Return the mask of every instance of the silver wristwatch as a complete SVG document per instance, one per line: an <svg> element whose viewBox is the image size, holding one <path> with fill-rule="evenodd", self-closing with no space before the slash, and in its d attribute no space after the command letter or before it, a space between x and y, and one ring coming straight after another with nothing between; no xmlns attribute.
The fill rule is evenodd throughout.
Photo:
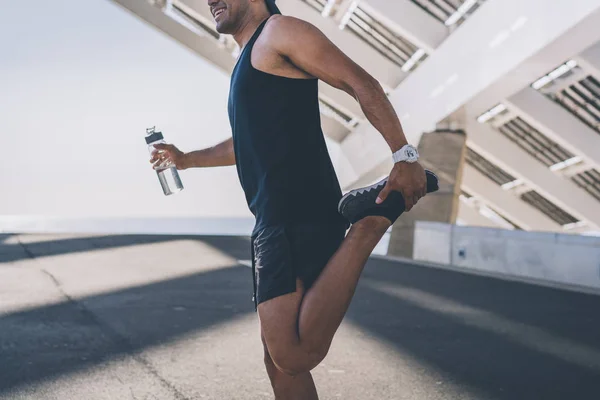
<svg viewBox="0 0 600 400"><path fill-rule="evenodd" d="M393 154L393 159L394 163L402 162L413 163L418 161L419 155L418 150L414 146L407 144Z"/></svg>

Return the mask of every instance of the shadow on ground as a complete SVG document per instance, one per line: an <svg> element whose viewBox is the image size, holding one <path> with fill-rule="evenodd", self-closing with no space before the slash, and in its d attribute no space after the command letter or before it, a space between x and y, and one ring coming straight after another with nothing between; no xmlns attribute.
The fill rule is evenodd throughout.
<svg viewBox="0 0 600 400"><path fill-rule="evenodd" d="M600 391L600 320L597 316L600 308L600 297L435 269L381 260L372 260L365 272L348 315L348 319L398 349L443 373L451 383L465 386L465 390L474 391L483 399L595 399Z"/></svg>
<svg viewBox="0 0 600 400"><path fill-rule="evenodd" d="M400 353L407 354L422 363L423 368L442 374L446 380L483 399L511 400L518 399L595 399L600 391L600 297L586 295L399 263L373 259L368 265L348 315L348 320L369 332ZM0 394L18 386L76 371L115 357L133 355L147 347L175 340L185 334L199 331L253 312L250 299L251 277L247 267L235 266L85 298L79 302L68 302L0 316ZM249 259L249 239L232 237L114 236L82 239L70 239L24 245L28 258L183 239L201 241L237 259ZM1 251L5 245L0 243L0 262L6 262L3 255L15 253ZM111 315L111 326L101 320L102 315Z"/></svg>
<svg viewBox="0 0 600 400"><path fill-rule="evenodd" d="M78 301L67 301L57 304L0 316L0 394L18 386L74 372L117 357L135 354L144 348L175 340L182 335L211 327L254 311L251 295L252 280L248 267L233 266L198 274L84 298ZM152 236L104 236L100 237L48 241L23 245L29 257L38 257L177 240L198 240L198 237ZM218 249L227 249L230 256L249 259L249 239L230 237L206 237L201 241ZM14 252L2 251L2 247L21 245L0 245L0 262L16 259ZM99 316L110 315L110 325Z"/></svg>
<svg viewBox="0 0 600 400"><path fill-rule="evenodd" d="M12 262L35 257L46 257L107 249L128 247L145 244L150 244L184 240L199 240L199 236L172 236L140 235L111 235L80 237L34 242L33 243L21 242L7 244L2 242L14 235L0 235L0 264ZM249 259L249 239L242 237L209 237L201 239L205 243L213 245L222 251L240 259Z"/></svg>
<svg viewBox="0 0 600 400"><path fill-rule="evenodd" d="M8 234L0 234L0 243L2 243L10 237L14 235Z"/></svg>

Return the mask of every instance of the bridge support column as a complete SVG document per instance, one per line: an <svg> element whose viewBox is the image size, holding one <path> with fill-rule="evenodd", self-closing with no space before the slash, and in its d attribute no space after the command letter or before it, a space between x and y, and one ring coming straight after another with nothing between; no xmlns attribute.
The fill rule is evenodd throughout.
<svg viewBox="0 0 600 400"><path fill-rule="evenodd" d="M440 188L438 192L429 194L425 197L409 212L401 216L393 226L387 255L393 256L413 258L414 231L416 221L434 221L454 224L457 218L459 206L459 198L461 191L462 172L466 149L466 136L463 131L437 131L423 134L418 147L421 158L420 162L423 167L431 170L438 175Z"/></svg>

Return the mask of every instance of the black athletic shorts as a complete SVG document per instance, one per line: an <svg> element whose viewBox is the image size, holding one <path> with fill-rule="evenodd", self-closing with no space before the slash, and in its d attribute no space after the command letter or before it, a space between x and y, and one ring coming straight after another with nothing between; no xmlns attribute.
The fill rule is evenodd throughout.
<svg viewBox="0 0 600 400"><path fill-rule="evenodd" d="M322 271L330 259L340 246L345 236L348 226L344 224L327 224L308 223L282 226L269 226L254 233L251 239L253 280L254 284L254 296L255 308L262 302L296 291L296 279L300 277L306 289L310 288Z"/></svg>

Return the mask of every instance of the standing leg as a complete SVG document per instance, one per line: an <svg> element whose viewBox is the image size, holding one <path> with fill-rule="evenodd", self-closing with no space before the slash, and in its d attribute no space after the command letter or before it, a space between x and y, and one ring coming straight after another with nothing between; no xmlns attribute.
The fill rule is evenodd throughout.
<svg viewBox="0 0 600 400"><path fill-rule="evenodd" d="M333 338L348 308L360 276L368 258L391 224L390 220L383 217L371 216L363 219L354 224L340 247L330 260L315 283L304 295L302 290L272 299L259 305L258 309L263 335L272 359L279 369L290 375L298 375L309 371L321 362L327 353Z"/></svg>
<svg viewBox="0 0 600 400"><path fill-rule="evenodd" d="M318 400L317 391L312 376L310 372L305 372L296 376L291 376L279 370L275 365L268 351L264 337L262 337L264 352L264 360L266 369L274 392L275 400Z"/></svg>

